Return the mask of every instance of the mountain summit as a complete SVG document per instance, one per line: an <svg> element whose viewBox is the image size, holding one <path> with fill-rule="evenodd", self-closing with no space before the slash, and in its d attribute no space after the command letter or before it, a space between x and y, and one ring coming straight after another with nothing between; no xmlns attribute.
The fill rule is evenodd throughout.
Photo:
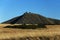
<svg viewBox="0 0 60 40"><path fill-rule="evenodd" d="M48 25L53 24L60 24L60 20L49 18L43 16L38 14L36 14L29 12L25 12L23 15L19 16L18 16L7 21L3 22L3 24L46 24L44 25L50 24Z"/></svg>

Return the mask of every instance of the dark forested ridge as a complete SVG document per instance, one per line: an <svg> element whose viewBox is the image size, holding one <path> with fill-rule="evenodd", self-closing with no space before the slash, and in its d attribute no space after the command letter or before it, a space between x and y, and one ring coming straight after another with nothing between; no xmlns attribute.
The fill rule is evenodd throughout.
<svg viewBox="0 0 60 40"><path fill-rule="evenodd" d="M23 15L19 16L16 17L2 23L3 24L50 24L48 25L53 24L60 24L60 20L49 18L43 16L38 14L36 14L29 12L25 12Z"/></svg>

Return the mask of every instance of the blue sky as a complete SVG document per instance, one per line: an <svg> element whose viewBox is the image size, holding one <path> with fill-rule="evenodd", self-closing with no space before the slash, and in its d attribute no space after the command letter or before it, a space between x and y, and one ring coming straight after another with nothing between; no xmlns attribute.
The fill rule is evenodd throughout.
<svg viewBox="0 0 60 40"><path fill-rule="evenodd" d="M0 0L0 22L2 22L10 19L17 16L21 15L25 12L28 11L26 12L31 12L40 14L44 16L53 18L58 19L60 19L60 0Z"/></svg>

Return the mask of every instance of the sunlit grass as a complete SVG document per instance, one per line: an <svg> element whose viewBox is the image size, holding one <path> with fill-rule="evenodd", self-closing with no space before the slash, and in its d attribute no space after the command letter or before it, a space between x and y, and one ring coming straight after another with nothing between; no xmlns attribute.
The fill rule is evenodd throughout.
<svg viewBox="0 0 60 40"><path fill-rule="evenodd" d="M18 39L20 40L21 39L26 39L26 38L30 39L34 39L36 36L36 39L39 39L41 37L47 39L45 38L49 38L53 37L53 39L58 37L59 39L60 37L60 25L50 25L48 26L46 25L47 28L45 29L41 28L41 29L36 28L38 29L19 29L9 28L5 28L1 27L0 30L0 39L12 39L10 40L15 39L19 40ZM58 36L57 37L57 35L58 35Z"/></svg>

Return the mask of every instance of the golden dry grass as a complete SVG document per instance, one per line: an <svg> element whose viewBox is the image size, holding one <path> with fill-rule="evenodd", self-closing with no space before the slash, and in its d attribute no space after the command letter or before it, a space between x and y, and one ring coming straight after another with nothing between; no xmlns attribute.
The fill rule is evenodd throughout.
<svg viewBox="0 0 60 40"><path fill-rule="evenodd" d="M1 27L6 25L2 25L0 28L0 38L1 40L4 39L10 39L14 38L18 40L18 38L22 38L31 37L35 37L33 38L38 37L55 37L56 35L60 35L60 25L49 25L47 26L46 24L47 29L42 29L44 28L40 29L19 29L7 28L5 28ZM10 24L9 23L9 25L10 25ZM51 38L51 40L52 40L52 39ZM59 38L59 40L60 40L60 39Z"/></svg>

